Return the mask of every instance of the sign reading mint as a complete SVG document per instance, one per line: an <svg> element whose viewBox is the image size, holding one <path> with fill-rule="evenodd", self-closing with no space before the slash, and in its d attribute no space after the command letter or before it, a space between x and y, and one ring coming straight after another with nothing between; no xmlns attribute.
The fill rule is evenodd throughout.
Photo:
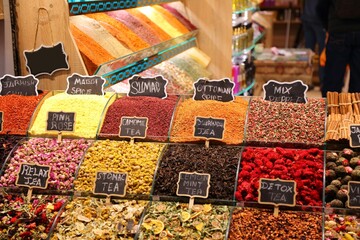
<svg viewBox="0 0 360 240"><path fill-rule="evenodd" d="M187 196L191 198L197 197L198 198L207 198L208 196L210 185L210 174L201 173L193 172L180 172L177 184L177 190L176 194L179 196Z"/></svg>
<svg viewBox="0 0 360 240"><path fill-rule="evenodd" d="M233 91L234 87L234 83L229 80L231 79L226 78L225 79L217 80L198 79L193 85L194 89L194 93L193 98L195 100L214 100L218 101L225 102L233 101L234 99Z"/></svg>
<svg viewBox="0 0 360 240"><path fill-rule="evenodd" d="M136 75L129 79L129 83L130 89L129 88L128 96L145 96L161 98L163 99L167 97L166 87L168 83L168 79L167 81L163 76L158 76L151 78L144 78L140 76Z"/></svg>
<svg viewBox="0 0 360 240"><path fill-rule="evenodd" d="M268 204L290 206L295 206L296 202L296 182L294 181L276 179L272 179L260 178L260 185L258 191L259 193L258 202L264 204Z"/></svg>
<svg viewBox="0 0 360 240"><path fill-rule="evenodd" d="M136 138L146 138L146 136L148 125L148 118L144 117L122 117L121 120L119 136L121 137Z"/></svg>
<svg viewBox="0 0 360 240"><path fill-rule="evenodd" d="M306 93L308 89L308 86L304 84L301 80L297 80L292 82L279 82L274 80L270 80L265 84L263 85L264 95L264 100L267 100L273 102L284 102L303 103L307 103L307 100Z"/></svg>
<svg viewBox="0 0 360 240"><path fill-rule="evenodd" d="M222 140L223 138L223 134L225 130L225 119L220 119L214 118L208 117L210 118L202 117L196 117L195 121L194 132L194 136L196 137L210 139L218 140Z"/></svg>
<svg viewBox="0 0 360 240"><path fill-rule="evenodd" d="M93 192L94 194L112 196L122 196L122 197L126 195L126 191L128 175L127 173L105 172L98 171L96 173L95 186Z"/></svg>
<svg viewBox="0 0 360 240"><path fill-rule="evenodd" d="M46 189L50 175L50 166L39 165L31 164L21 164L16 183L17 186L24 186L32 188L37 188Z"/></svg>
<svg viewBox="0 0 360 240"><path fill-rule="evenodd" d="M49 131L74 131L75 117L75 112L48 112L47 126L46 130Z"/></svg>
<svg viewBox="0 0 360 240"><path fill-rule="evenodd" d="M23 77L21 76L14 76L6 74L0 80L1 88L0 95L4 96L7 95L13 94L25 96L37 96L38 94L37 88L39 81L40 80L36 79L33 75L28 75Z"/></svg>
<svg viewBox="0 0 360 240"><path fill-rule="evenodd" d="M77 74L73 74L73 75L67 78L67 87L66 92L67 94L76 95L85 95L83 94L92 95L104 95L104 85L106 81L104 78L96 76L84 76Z"/></svg>
<svg viewBox="0 0 360 240"><path fill-rule="evenodd" d="M360 125L358 124L351 124L350 127L350 146L354 148L356 147L360 147Z"/></svg>

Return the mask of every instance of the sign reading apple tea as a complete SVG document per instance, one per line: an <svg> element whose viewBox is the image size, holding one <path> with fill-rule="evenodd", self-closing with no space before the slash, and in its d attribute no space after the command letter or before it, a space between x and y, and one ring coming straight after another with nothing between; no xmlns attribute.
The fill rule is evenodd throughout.
<svg viewBox="0 0 360 240"><path fill-rule="evenodd" d="M265 84L263 86L264 96L264 100L270 101L273 102L284 102L303 103L307 103L307 100L306 93L308 89L308 86L304 84L301 80L297 80L292 82L279 82L274 80L270 80Z"/></svg>
<svg viewBox="0 0 360 240"><path fill-rule="evenodd" d="M177 190L176 194L179 196L187 196L191 198L197 197L198 198L207 198L208 196L210 185L210 174L201 173L193 172L179 172L179 176L177 184Z"/></svg>
<svg viewBox="0 0 360 240"><path fill-rule="evenodd" d="M104 78L96 76L84 76L77 74L73 74L73 75L67 78L67 88L65 92L68 94L75 95L104 95L104 85L106 81Z"/></svg>
<svg viewBox="0 0 360 240"><path fill-rule="evenodd" d="M128 96L144 96L161 98L163 99L167 97L167 94L166 87L169 81L162 76L161 75L151 78L144 78L140 76L136 75L129 79L129 84L130 88L128 94Z"/></svg>
<svg viewBox="0 0 360 240"><path fill-rule="evenodd" d="M20 166L20 171L19 171L16 183L17 186L23 186L31 188L37 188L46 189L50 175L50 166L39 165L33 164L26 164L22 163Z"/></svg>
<svg viewBox="0 0 360 240"><path fill-rule="evenodd" d="M48 112L47 126L46 130L49 131L70 131L68 132L74 131L75 119L75 112Z"/></svg>
<svg viewBox="0 0 360 240"><path fill-rule="evenodd" d="M218 140L222 140L223 138L223 134L225 130L225 119L220 119L214 118L208 117L210 118L202 117L196 117L195 119L194 132L194 136L196 137L210 139Z"/></svg>
<svg viewBox="0 0 360 240"><path fill-rule="evenodd" d="M93 193L98 195L117 196L122 196L122 197L126 195L126 191L128 175L127 173L105 172L97 171L96 173L95 186L93 192Z"/></svg>
<svg viewBox="0 0 360 240"><path fill-rule="evenodd" d="M120 128L119 137L136 138L146 138L146 135L148 127L148 118L146 117L123 117L122 116L121 121L119 128Z"/></svg>
<svg viewBox="0 0 360 240"><path fill-rule="evenodd" d="M193 100L214 100L222 102L226 102L233 101L234 99L233 91L235 84L232 82L227 78L219 80L217 80L198 79L193 85L194 89L194 91Z"/></svg>
<svg viewBox="0 0 360 240"><path fill-rule="evenodd" d="M19 76L14 76L6 74L0 80L1 86L1 90L0 95L4 96L7 95L13 94L25 96L37 96L38 94L37 85L38 87L39 80L37 79L32 75L24 76L25 77Z"/></svg>
<svg viewBox="0 0 360 240"><path fill-rule="evenodd" d="M2 111L0 111L0 132L2 132L3 128L3 115L4 115Z"/></svg>
<svg viewBox="0 0 360 240"><path fill-rule="evenodd" d="M348 207L351 208L360 208L360 182L354 181L349 181L348 184Z"/></svg>
<svg viewBox="0 0 360 240"><path fill-rule="evenodd" d="M278 205L291 206L295 206L296 202L296 182L294 181L276 179L272 179L260 178L260 185L258 191L259 193L258 202L264 204L272 204L278 206Z"/></svg>
<svg viewBox="0 0 360 240"><path fill-rule="evenodd" d="M360 125L358 124L351 124L350 127L350 146L354 148L359 147L360 147Z"/></svg>

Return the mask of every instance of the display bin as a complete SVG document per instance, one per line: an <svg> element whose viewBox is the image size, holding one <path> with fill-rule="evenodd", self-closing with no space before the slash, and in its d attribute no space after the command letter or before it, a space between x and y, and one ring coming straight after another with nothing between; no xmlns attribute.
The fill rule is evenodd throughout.
<svg viewBox="0 0 360 240"><path fill-rule="evenodd" d="M360 213L359 209L353 209L325 208L324 225L324 239L358 239L360 234L359 224L360 218Z"/></svg>
<svg viewBox="0 0 360 240"><path fill-rule="evenodd" d="M0 173L3 166L4 165L7 158L14 150L24 137L11 135L3 135L5 136L0 136Z"/></svg>
<svg viewBox="0 0 360 240"><path fill-rule="evenodd" d="M266 48L263 52L254 54L255 59L254 62L256 69L255 75L256 83L254 91L254 96L259 96L263 90L262 87L268 80L275 80L281 82L291 82L295 80L301 80L310 87L312 84L312 74L313 76L312 60L313 52L309 49L278 49L281 51L286 51L286 55L276 55L272 53L271 49Z"/></svg>

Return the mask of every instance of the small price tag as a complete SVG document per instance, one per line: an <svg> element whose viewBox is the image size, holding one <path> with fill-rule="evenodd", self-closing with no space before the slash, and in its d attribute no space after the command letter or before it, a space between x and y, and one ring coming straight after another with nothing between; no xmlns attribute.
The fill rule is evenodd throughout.
<svg viewBox="0 0 360 240"><path fill-rule="evenodd" d="M348 184L348 207L351 208L360 208L360 182L354 181L349 181Z"/></svg>
<svg viewBox="0 0 360 240"><path fill-rule="evenodd" d="M304 84L301 80L296 80L292 82L279 82L274 80L270 80L265 84L263 86L264 96L264 100L270 101L273 102L284 102L303 103L307 103L307 100L306 93L308 89L308 86Z"/></svg>
<svg viewBox="0 0 360 240"><path fill-rule="evenodd" d="M180 172L177 184L177 190L176 194L179 196L187 196L191 198L197 197L198 198L207 198L208 196L210 185L210 174L201 173L193 172Z"/></svg>
<svg viewBox="0 0 360 240"><path fill-rule="evenodd" d="M262 204L272 204L276 206L282 205L285 206L296 206L296 182L294 181L276 179L272 179L260 178L260 185L258 191L259 193L258 202Z"/></svg>
<svg viewBox="0 0 360 240"><path fill-rule="evenodd" d="M160 75L152 78L144 78L140 76L136 75L129 79L129 84L130 88L128 94L128 96L145 96L161 98L163 99L167 97L167 94L166 87L168 83L168 80L164 78L164 77Z"/></svg>
<svg viewBox="0 0 360 240"><path fill-rule="evenodd" d="M0 112L0 132L4 131L3 130L3 120L4 116L3 118L4 114L1 110Z"/></svg>
<svg viewBox="0 0 360 240"><path fill-rule="evenodd" d="M50 175L50 171L51 167L50 166L31 164L21 164L16 183L17 186L25 186L31 188L35 188L46 189L48 184L48 182Z"/></svg>
<svg viewBox="0 0 360 240"><path fill-rule="evenodd" d="M122 197L126 195L126 191L128 175L127 173L105 172L97 171L96 173L95 186L93 192L93 193L98 195L115 196L120 196Z"/></svg>
<svg viewBox="0 0 360 240"><path fill-rule="evenodd" d="M75 119L75 112L48 112L47 126L46 130L49 131L74 131Z"/></svg>
<svg viewBox="0 0 360 240"><path fill-rule="evenodd" d="M104 95L104 85L106 81L104 78L96 76L84 76L77 74L73 74L73 75L67 78L67 88L65 92L68 94L75 95Z"/></svg>
<svg viewBox="0 0 360 240"><path fill-rule="evenodd" d="M223 138L223 134L225 130L225 119L220 119L214 118L208 117L210 118L202 117L196 117L195 119L194 132L194 137L217 140L222 140Z"/></svg>
<svg viewBox="0 0 360 240"><path fill-rule="evenodd" d="M358 124L352 124L348 127L350 127L350 146L354 148L356 148L360 147L360 125Z"/></svg>
<svg viewBox="0 0 360 240"><path fill-rule="evenodd" d="M122 116L121 121L119 128L120 128L119 137L136 138L146 138L146 135L148 127L148 118L144 117L123 117Z"/></svg>
<svg viewBox="0 0 360 240"><path fill-rule="evenodd" d="M222 102L226 102L233 101L234 99L233 91L235 84L232 82L227 78L219 80L217 80L198 79L193 85L194 89L194 91L193 100L214 100Z"/></svg>
<svg viewBox="0 0 360 240"><path fill-rule="evenodd" d="M39 80L32 75L28 75L23 77L21 76L14 76L6 74L0 80L1 84L1 88L0 95L4 96L7 95L13 94L25 96L37 96L38 94L37 85L38 87Z"/></svg>

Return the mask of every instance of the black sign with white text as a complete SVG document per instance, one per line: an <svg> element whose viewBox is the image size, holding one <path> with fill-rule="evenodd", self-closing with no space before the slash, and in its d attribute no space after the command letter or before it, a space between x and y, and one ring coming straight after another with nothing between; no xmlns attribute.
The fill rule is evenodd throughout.
<svg viewBox="0 0 360 240"><path fill-rule="evenodd" d="M129 84L130 88L128 94L128 96L145 96L161 98L163 99L167 97L167 93L166 88L168 81L162 76L158 76L151 78L146 78L136 75L129 79Z"/></svg>
<svg viewBox="0 0 360 240"><path fill-rule="evenodd" d="M194 136L197 137L209 139L220 140L224 139L223 138L223 134L225 130L225 119L220 119L214 118L208 117L210 118L202 117L196 117L195 119L194 132Z"/></svg>
<svg viewBox="0 0 360 240"><path fill-rule="evenodd" d="M67 88L65 92L68 94L75 95L92 95L90 94L97 95L104 95L104 85L106 81L104 78L96 76L84 76L77 74L73 74L73 75L67 78Z"/></svg>
<svg viewBox="0 0 360 240"><path fill-rule="evenodd" d="M115 196L122 196L122 197L126 195L127 179L128 175L127 173L105 172L98 171L96 174L95 185L93 193L96 194L100 195Z"/></svg>
<svg viewBox="0 0 360 240"><path fill-rule="evenodd" d="M350 146L354 148L359 147L360 147L360 125L358 124L351 124L350 127Z"/></svg>
<svg viewBox="0 0 360 240"><path fill-rule="evenodd" d="M303 103L307 103L306 93L308 89L308 86L304 84L301 80L297 80L292 82L279 82L274 80L270 80L265 84L263 85L264 95L264 100L267 100L273 102L284 102Z"/></svg>
<svg viewBox="0 0 360 240"><path fill-rule="evenodd" d="M146 138L146 136L148 125L148 118L144 117L122 117L121 119L121 123L119 127L120 129L119 136L121 137L134 138Z"/></svg>
<svg viewBox="0 0 360 240"><path fill-rule="evenodd" d="M1 88L0 95L4 96L7 95L13 94L25 96L37 96L38 94L37 88L39 81L39 80L32 75L24 76L25 77L19 76L14 76L6 74L0 80L0 84Z"/></svg>
<svg viewBox="0 0 360 240"><path fill-rule="evenodd" d="M74 131L75 119L75 112L48 112L47 126L46 130L49 131Z"/></svg>
<svg viewBox="0 0 360 240"><path fill-rule="evenodd" d="M348 207L351 208L360 208L360 182L354 181L349 181L348 184Z"/></svg>
<svg viewBox="0 0 360 240"><path fill-rule="evenodd" d="M191 198L195 197L200 198L207 198L208 196L210 185L210 174L201 173L193 172L180 172L177 184L177 190L176 194L179 196L187 196Z"/></svg>
<svg viewBox="0 0 360 240"><path fill-rule="evenodd" d="M296 182L294 181L275 179L270 179L260 178L260 185L258 191L259 193L258 202L264 204L268 204L288 206L295 206L296 202Z"/></svg>
<svg viewBox="0 0 360 240"><path fill-rule="evenodd" d="M219 80L217 80L198 79L193 85L194 89L194 91L193 100L214 100L222 102L226 102L233 101L234 99L233 91L235 84L232 82L227 78Z"/></svg>
<svg viewBox="0 0 360 240"><path fill-rule="evenodd" d="M48 181L50 177L50 166L39 165L31 164L21 164L16 183L17 186L24 186L32 188L37 188L46 189L47 187Z"/></svg>

